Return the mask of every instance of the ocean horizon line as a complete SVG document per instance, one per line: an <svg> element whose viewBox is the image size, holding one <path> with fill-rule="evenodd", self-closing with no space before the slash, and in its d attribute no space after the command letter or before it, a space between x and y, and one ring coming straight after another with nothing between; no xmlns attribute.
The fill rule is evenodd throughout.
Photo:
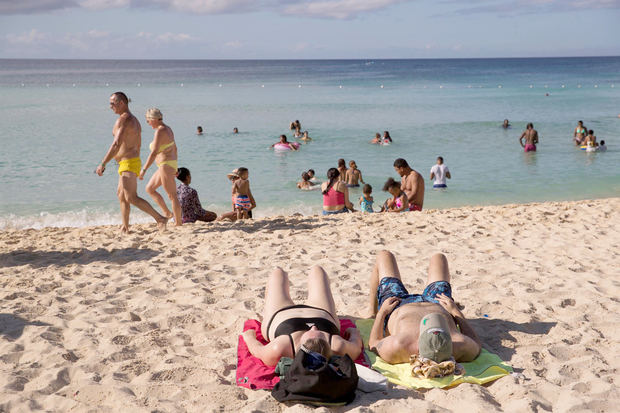
<svg viewBox="0 0 620 413"><path fill-rule="evenodd" d="M397 57L383 58L371 57L349 58L302 58L294 59L272 58L207 58L203 59L187 58L154 59L142 58L138 59L122 58L33 58L1 57L0 61L84 61L147 61L159 62L163 61L178 61L197 62L206 61L211 62L215 61L228 62L242 61L245 62L261 62L265 61L282 62L314 61L318 62L340 61L453 61L457 60L461 61L466 60L518 60L529 59L533 60L581 58L620 58L620 55L569 55L565 56L515 56L493 57Z"/></svg>

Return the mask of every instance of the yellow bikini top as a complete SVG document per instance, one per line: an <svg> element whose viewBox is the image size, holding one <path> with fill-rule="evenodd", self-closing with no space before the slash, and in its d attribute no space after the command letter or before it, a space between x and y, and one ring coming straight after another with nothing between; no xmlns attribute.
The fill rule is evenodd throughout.
<svg viewBox="0 0 620 413"><path fill-rule="evenodd" d="M159 149L157 152L157 153L161 153L162 152L168 148L176 144L175 143L174 141L169 143L160 145ZM155 142L151 142L149 145L150 150L153 151L153 143Z"/></svg>

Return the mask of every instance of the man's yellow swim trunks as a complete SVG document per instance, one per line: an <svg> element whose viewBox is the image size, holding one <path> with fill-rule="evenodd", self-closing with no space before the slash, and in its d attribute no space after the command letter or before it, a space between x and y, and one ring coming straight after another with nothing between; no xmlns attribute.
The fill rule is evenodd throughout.
<svg viewBox="0 0 620 413"><path fill-rule="evenodd" d="M119 163L118 173L120 176L123 172L127 171L135 173L137 177L141 170L141 160L138 156L134 158L121 160Z"/></svg>

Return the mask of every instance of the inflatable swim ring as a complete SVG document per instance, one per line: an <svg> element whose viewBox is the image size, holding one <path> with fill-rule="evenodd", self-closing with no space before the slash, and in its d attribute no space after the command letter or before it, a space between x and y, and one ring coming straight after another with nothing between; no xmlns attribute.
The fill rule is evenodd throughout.
<svg viewBox="0 0 620 413"><path fill-rule="evenodd" d="M585 151L587 148L587 146L583 145L579 147L581 148L580 149Z"/></svg>
<svg viewBox="0 0 620 413"><path fill-rule="evenodd" d="M306 188L301 188L301 190L307 191L311 191L316 190L321 188L321 185L317 184Z"/></svg>
<svg viewBox="0 0 620 413"><path fill-rule="evenodd" d="M292 149L286 144L278 143L274 145L274 150L277 151L283 152L286 151L291 151ZM300 145L299 143L295 142L290 142L288 143L297 149L299 149Z"/></svg>
<svg viewBox="0 0 620 413"><path fill-rule="evenodd" d="M599 148L597 147L588 147L584 150L586 150L586 152L597 152Z"/></svg>

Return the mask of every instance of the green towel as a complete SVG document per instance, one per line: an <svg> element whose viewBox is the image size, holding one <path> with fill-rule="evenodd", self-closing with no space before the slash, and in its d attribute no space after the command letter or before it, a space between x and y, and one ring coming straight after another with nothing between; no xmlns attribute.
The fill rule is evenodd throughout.
<svg viewBox="0 0 620 413"><path fill-rule="evenodd" d="M392 365L383 360L373 352L365 351L371 363L372 368L383 374L390 381L396 384L412 388L441 388L455 386L461 383L468 383L483 384L507 375L513 372L512 367L503 362L498 356L482 348L480 355L473 362L463 363L459 363L465 368L465 374L461 376L448 376L440 378L428 379L423 379L412 376L411 371L411 367L409 363L403 363ZM357 320L356 323L364 342L364 348L368 348L368 341L370 333L374 320L368 319L366 320Z"/></svg>

